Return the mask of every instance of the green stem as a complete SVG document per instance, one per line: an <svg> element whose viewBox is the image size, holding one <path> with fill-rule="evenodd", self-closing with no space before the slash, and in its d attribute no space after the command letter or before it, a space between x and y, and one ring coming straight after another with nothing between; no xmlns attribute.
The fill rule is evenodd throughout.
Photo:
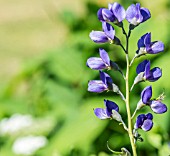
<svg viewBox="0 0 170 156"><path fill-rule="evenodd" d="M129 29L128 36L126 33L126 61L127 65L126 74L126 81L125 79L126 85L126 106L128 121L128 132L129 136L132 149L133 152L133 156L137 156L135 141L132 130L132 122L131 115L130 106L130 102L129 98L130 98L129 81L129 70L130 66L129 61L128 49L129 43L130 31Z"/></svg>
<svg viewBox="0 0 170 156"><path fill-rule="evenodd" d="M136 146L134 142L134 138L132 130L132 125L131 114L130 110L129 95L129 57L127 53L126 56L127 67L126 76L126 106L128 121L128 132L132 148L133 154L133 156L137 156L136 150Z"/></svg>

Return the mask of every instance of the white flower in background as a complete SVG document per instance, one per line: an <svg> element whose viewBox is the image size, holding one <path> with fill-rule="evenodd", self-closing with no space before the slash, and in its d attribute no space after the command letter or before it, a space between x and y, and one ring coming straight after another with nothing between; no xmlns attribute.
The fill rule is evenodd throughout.
<svg viewBox="0 0 170 156"><path fill-rule="evenodd" d="M31 116L32 115L23 115L19 114L15 114L13 115L9 118L5 118L0 121L0 135L8 134L12 134L18 131L26 128L32 125L33 124L33 120Z"/></svg>
<svg viewBox="0 0 170 156"><path fill-rule="evenodd" d="M35 151L36 151L41 148L45 146L47 144L47 140L46 137L42 136L28 136L24 137L21 137L17 139L14 143L12 147L12 149L15 154L22 155L31 155L35 153Z"/></svg>

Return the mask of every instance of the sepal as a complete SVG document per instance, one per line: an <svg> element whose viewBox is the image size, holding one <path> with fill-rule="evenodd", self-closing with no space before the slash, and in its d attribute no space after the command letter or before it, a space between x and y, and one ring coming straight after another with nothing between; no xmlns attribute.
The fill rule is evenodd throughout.
<svg viewBox="0 0 170 156"><path fill-rule="evenodd" d="M139 110L145 106L147 105L143 103L141 98L139 102L138 102L136 110Z"/></svg>
<svg viewBox="0 0 170 156"><path fill-rule="evenodd" d="M113 110L112 111L112 118L117 121L120 122L122 122L122 117L121 116L117 111Z"/></svg>
<svg viewBox="0 0 170 156"><path fill-rule="evenodd" d="M116 84L112 83L112 91L119 94L120 91L118 86Z"/></svg>

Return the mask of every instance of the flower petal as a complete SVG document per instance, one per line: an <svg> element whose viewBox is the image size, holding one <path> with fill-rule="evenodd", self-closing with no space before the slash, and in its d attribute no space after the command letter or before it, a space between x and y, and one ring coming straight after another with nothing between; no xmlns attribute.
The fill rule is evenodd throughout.
<svg viewBox="0 0 170 156"><path fill-rule="evenodd" d="M150 61L147 60L145 60L139 64L136 69L137 74L138 74L145 71L146 64Z"/></svg>
<svg viewBox="0 0 170 156"><path fill-rule="evenodd" d="M111 9L115 17L117 18L118 22L120 22L124 20L126 15L125 9L118 3L116 2L114 3L113 3L110 9Z"/></svg>
<svg viewBox="0 0 170 156"><path fill-rule="evenodd" d="M118 112L119 110L119 109L118 105L114 102L108 100L104 100L104 102L106 106L106 112L108 116L111 116L112 112L112 110L114 110Z"/></svg>
<svg viewBox="0 0 170 156"><path fill-rule="evenodd" d="M159 41L155 41L157 42L153 42L151 47L149 51L147 52L151 54L156 54L160 52L163 52L164 50L164 46L163 42Z"/></svg>
<svg viewBox="0 0 170 156"><path fill-rule="evenodd" d="M109 67L110 65L110 59L108 54L104 49L100 48L99 50L100 56L104 63L106 63Z"/></svg>
<svg viewBox="0 0 170 156"><path fill-rule="evenodd" d="M147 33L147 34L144 39L144 43L145 47L149 47L151 44L151 33Z"/></svg>
<svg viewBox="0 0 170 156"><path fill-rule="evenodd" d="M153 115L151 113L147 113L149 114L146 114L147 119L153 120L151 119L153 119Z"/></svg>
<svg viewBox="0 0 170 156"><path fill-rule="evenodd" d="M141 94L141 98L143 103L146 104L148 104L149 101L152 96L152 87L150 86L146 86L148 87L145 87Z"/></svg>
<svg viewBox="0 0 170 156"><path fill-rule="evenodd" d="M107 90L107 86L100 80L91 80L90 82L89 80L88 87L88 91L91 92L95 92L99 93L104 91Z"/></svg>
<svg viewBox="0 0 170 156"><path fill-rule="evenodd" d="M147 80L151 82L157 81L162 75L162 70L158 67L156 67L152 69L147 77Z"/></svg>
<svg viewBox="0 0 170 156"><path fill-rule="evenodd" d="M144 119L143 125L141 127L144 131L148 131L151 130L152 126L153 128L153 124L152 120L148 119L146 119L145 121Z"/></svg>
<svg viewBox="0 0 170 156"><path fill-rule="evenodd" d="M142 48L140 47L145 47L144 41L146 37L148 34L148 33L144 34L138 41L138 49Z"/></svg>
<svg viewBox="0 0 170 156"><path fill-rule="evenodd" d="M92 31L89 36L90 36L91 40L92 40L97 43L104 43L109 41L109 40L105 33L101 31Z"/></svg>
<svg viewBox="0 0 170 156"><path fill-rule="evenodd" d="M103 20L104 19L106 21L110 21L111 22L115 21L115 18L112 12L108 9L102 9Z"/></svg>
<svg viewBox="0 0 170 156"><path fill-rule="evenodd" d="M102 10L105 8L100 8L97 13L98 18L101 22L105 21L103 17Z"/></svg>
<svg viewBox="0 0 170 156"><path fill-rule="evenodd" d="M146 8L143 8L143 6L140 10L141 13L143 17L143 21L142 22L146 21L147 20L151 17L150 11Z"/></svg>
<svg viewBox="0 0 170 156"><path fill-rule="evenodd" d="M106 119L111 117L107 115L106 110L107 109L97 108L93 110L95 111L94 112L96 116L100 119Z"/></svg>
<svg viewBox="0 0 170 156"><path fill-rule="evenodd" d="M158 114L161 114L166 112L167 110L167 106L159 101L157 100L153 100L150 105L150 106L153 111L154 112Z"/></svg>
<svg viewBox="0 0 170 156"><path fill-rule="evenodd" d="M141 128L141 126L142 126L145 119L146 118L144 114L141 114L137 117L136 122L134 126L135 129Z"/></svg>
<svg viewBox="0 0 170 156"><path fill-rule="evenodd" d="M150 71L150 62L149 60L145 67L144 76L147 81L152 74Z"/></svg>
<svg viewBox="0 0 170 156"><path fill-rule="evenodd" d="M107 36L109 39L113 40L115 35L115 31L113 27L108 23L104 22L102 22L102 27L104 32Z"/></svg>
<svg viewBox="0 0 170 156"><path fill-rule="evenodd" d="M107 67L101 58L93 57L92 57L88 59L86 64L87 64L88 67L95 70L100 70L108 68Z"/></svg>
<svg viewBox="0 0 170 156"><path fill-rule="evenodd" d="M99 71L100 73L100 78L104 84L107 84L107 79L109 82L109 78L110 79L112 83L112 80L110 76L106 73L101 71Z"/></svg>

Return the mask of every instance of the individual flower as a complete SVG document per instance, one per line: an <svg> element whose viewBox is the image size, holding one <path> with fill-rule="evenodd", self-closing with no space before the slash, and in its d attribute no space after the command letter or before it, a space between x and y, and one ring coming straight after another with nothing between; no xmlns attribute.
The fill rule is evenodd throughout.
<svg viewBox="0 0 170 156"><path fill-rule="evenodd" d="M98 57L92 57L87 60L87 63L86 63L89 68L96 70L109 69L107 70L112 69L113 69L122 73L119 67L115 62L111 61L108 54L104 49L100 48L99 50L100 58Z"/></svg>
<svg viewBox="0 0 170 156"><path fill-rule="evenodd" d="M99 50L100 58L96 57L92 57L87 60L87 66L91 68L91 69L100 70L105 69L109 69L111 68L110 63L110 59L108 54L104 49L100 48Z"/></svg>
<svg viewBox="0 0 170 156"><path fill-rule="evenodd" d="M148 53L149 54L156 54L161 52L164 51L164 45L161 41L157 41L151 42L151 33L147 33L143 35L138 41L138 49L136 53L138 54L136 55L143 55Z"/></svg>
<svg viewBox="0 0 170 156"><path fill-rule="evenodd" d="M117 112L119 112L119 108L117 104L113 102L108 100L104 100L104 103L106 108L98 108L94 109L94 112L96 116L100 119L103 119L112 118L112 111L115 110Z"/></svg>
<svg viewBox="0 0 170 156"><path fill-rule="evenodd" d="M139 129L140 128L144 130L144 131L148 131L151 130L152 126L153 128L153 121L152 123L153 115L150 113L146 114L145 116L145 114L141 114L137 117L136 122L134 126L135 129Z"/></svg>
<svg viewBox="0 0 170 156"><path fill-rule="evenodd" d="M131 5L127 8L126 13L126 18L129 23L135 27L136 26L140 24L141 23L142 23L147 20L151 17L150 11L146 8L141 7L143 8L141 8L139 3L135 4L137 5L133 4Z"/></svg>
<svg viewBox="0 0 170 156"><path fill-rule="evenodd" d="M138 81L138 82L147 80L151 82L153 82L159 79L162 75L162 71L159 67L155 67L151 69L150 68L150 62L149 60L145 60L139 64L136 69L136 71L138 75L136 78L140 78L135 80Z"/></svg>
<svg viewBox="0 0 170 156"><path fill-rule="evenodd" d="M97 13L98 19L102 22L106 21L109 22L114 22L116 24L122 22L125 18L126 14L125 10L119 3L115 2L116 3L110 4L108 5L108 9L104 8L100 8Z"/></svg>
<svg viewBox="0 0 170 156"><path fill-rule="evenodd" d="M88 86L88 91L92 92L96 92L99 93L105 91L112 90L113 88L112 82L113 84L113 82L111 78L107 73L100 71L99 70L100 74L100 79L102 80L93 80L89 81Z"/></svg>
<svg viewBox="0 0 170 156"><path fill-rule="evenodd" d="M161 114L166 112L167 110L167 106L160 101L163 100L159 98L157 99L152 100L151 98L152 96L152 88L153 87L149 86L145 88L144 89L141 94L141 102L138 103L138 107L140 107L140 105L144 105L143 104L148 106L152 109L154 113Z"/></svg>
<svg viewBox="0 0 170 156"><path fill-rule="evenodd" d="M91 40L95 42L96 43L104 43L108 42L113 43L113 42L115 35L115 31L113 27L108 23L104 22L102 22L102 25L103 31L92 31L89 36L90 36Z"/></svg>

